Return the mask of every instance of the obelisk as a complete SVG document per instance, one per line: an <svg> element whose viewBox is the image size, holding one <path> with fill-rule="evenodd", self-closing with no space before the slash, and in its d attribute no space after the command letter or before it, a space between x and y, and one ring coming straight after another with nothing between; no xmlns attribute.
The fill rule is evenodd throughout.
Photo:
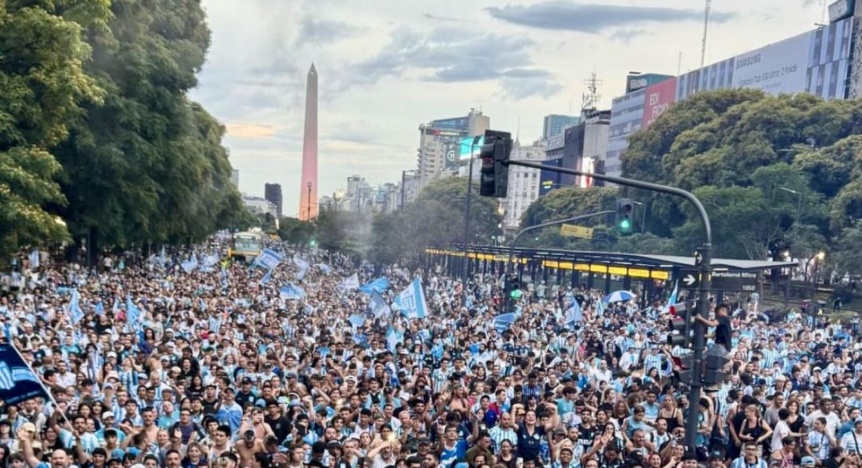
<svg viewBox="0 0 862 468"><path fill-rule="evenodd" d="M305 221L314 220L318 214L318 204L317 200L318 188L317 160L318 154L318 104L317 99L318 79L316 67L312 64L307 76L303 150L300 190L300 204L298 218Z"/></svg>

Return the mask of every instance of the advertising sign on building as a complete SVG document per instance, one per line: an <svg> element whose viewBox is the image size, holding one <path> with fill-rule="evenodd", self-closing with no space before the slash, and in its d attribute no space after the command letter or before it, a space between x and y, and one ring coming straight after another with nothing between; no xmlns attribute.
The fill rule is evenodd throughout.
<svg viewBox="0 0 862 468"><path fill-rule="evenodd" d="M645 95L644 112L641 129L645 129L650 125L675 102L677 79L671 78L647 88Z"/></svg>
<svg viewBox="0 0 862 468"><path fill-rule="evenodd" d="M736 57L734 66L733 81L733 88L752 88L762 90L770 94L789 93L797 93L805 89L807 72L810 41L810 34L803 34L753 51Z"/></svg>
<svg viewBox="0 0 862 468"><path fill-rule="evenodd" d="M560 173L543 169L540 173L539 197L546 195L553 190L559 188L561 179ZM562 167L562 158L545 161L541 164L544 166L555 167L557 168Z"/></svg>

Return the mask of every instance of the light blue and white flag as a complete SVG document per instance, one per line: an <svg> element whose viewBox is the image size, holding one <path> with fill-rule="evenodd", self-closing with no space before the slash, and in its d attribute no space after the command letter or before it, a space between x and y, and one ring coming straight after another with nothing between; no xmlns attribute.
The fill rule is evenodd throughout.
<svg viewBox="0 0 862 468"><path fill-rule="evenodd" d="M141 311L137 306L132 300L130 295L127 295L126 302L127 324L131 330L136 330L139 328L141 321Z"/></svg>
<svg viewBox="0 0 862 468"><path fill-rule="evenodd" d="M218 263L219 259L218 253L214 253L212 254L204 257L203 264L204 267L212 267L216 265Z"/></svg>
<svg viewBox="0 0 862 468"><path fill-rule="evenodd" d="M671 306L677 303L678 299L678 282L676 282L674 288L665 305L662 310L665 313L669 312Z"/></svg>
<svg viewBox="0 0 862 468"><path fill-rule="evenodd" d="M494 319L494 327L496 331L500 334L508 330L517 318L517 315L514 313L506 313L496 316Z"/></svg>
<svg viewBox="0 0 862 468"><path fill-rule="evenodd" d="M189 260L181 263L181 268L187 273L194 271L199 266L196 254L193 252Z"/></svg>
<svg viewBox="0 0 862 468"><path fill-rule="evenodd" d="M596 315L600 317L605 315L604 314L605 308L604 303L601 299L596 301L595 309Z"/></svg>
<svg viewBox="0 0 862 468"><path fill-rule="evenodd" d="M280 254L270 249L266 249L257 256L253 262L253 266L258 266L269 269L275 269L283 260L283 256Z"/></svg>
<svg viewBox="0 0 862 468"><path fill-rule="evenodd" d="M354 329L361 328L364 324L366 319L362 316L357 314L352 314L348 319Z"/></svg>
<svg viewBox="0 0 862 468"><path fill-rule="evenodd" d="M31 270L34 270L40 267L40 255L38 250L32 250L28 256Z"/></svg>
<svg viewBox="0 0 862 468"><path fill-rule="evenodd" d="M391 309L389 305L380 293L374 292L371 296L371 301L370 306L371 312L376 318L380 318L387 317L391 315Z"/></svg>
<svg viewBox="0 0 862 468"><path fill-rule="evenodd" d="M358 278L358 274L354 272L354 274L347 278L345 278L339 286L339 288L345 291L350 291L358 289L360 287L360 283Z"/></svg>
<svg viewBox="0 0 862 468"><path fill-rule="evenodd" d="M266 285L271 279L273 270L269 269L261 279L259 282L260 285Z"/></svg>
<svg viewBox="0 0 862 468"><path fill-rule="evenodd" d="M383 293L391 288L391 284L387 277L381 277L374 280L359 287L360 291L368 295L370 295L375 292L379 293Z"/></svg>
<svg viewBox="0 0 862 468"><path fill-rule="evenodd" d="M570 326L576 325L580 323L583 319L583 314L580 305L577 300L578 299L573 299L572 302L566 312L565 325Z"/></svg>
<svg viewBox="0 0 862 468"><path fill-rule="evenodd" d="M398 331L394 327L390 325L387 331L386 337L387 341L387 347L390 352L395 352L398 344L402 343L403 339L403 332Z"/></svg>
<svg viewBox="0 0 862 468"><path fill-rule="evenodd" d="M329 275L333 272L330 266L326 264L321 263L316 265L325 275Z"/></svg>
<svg viewBox="0 0 862 468"><path fill-rule="evenodd" d="M296 276L297 281L301 281L307 273L310 267L308 262L298 257L294 257L293 260L294 264L297 266L298 270Z"/></svg>
<svg viewBox="0 0 862 468"><path fill-rule="evenodd" d="M427 317L428 313L428 309L426 300L422 286L419 278L414 278L411 284L396 297L394 302L401 314L410 319L423 318Z"/></svg>
<svg viewBox="0 0 862 468"><path fill-rule="evenodd" d="M73 289L71 292L70 302L68 306L68 312L69 318L72 324L76 325L84 318L84 313L80 306L80 295L77 289Z"/></svg>
<svg viewBox="0 0 862 468"><path fill-rule="evenodd" d="M288 284L280 289L280 294L283 299L288 300L300 300L306 297L304 289L292 283L288 283Z"/></svg>

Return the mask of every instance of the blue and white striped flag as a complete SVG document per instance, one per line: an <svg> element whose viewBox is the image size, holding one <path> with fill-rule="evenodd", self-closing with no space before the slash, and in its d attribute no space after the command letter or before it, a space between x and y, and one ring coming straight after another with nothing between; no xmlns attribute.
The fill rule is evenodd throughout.
<svg viewBox="0 0 862 468"><path fill-rule="evenodd" d="M31 251L28 257L30 265L30 269L33 270L39 268L40 264L40 254L38 250L35 250Z"/></svg>
<svg viewBox="0 0 862 468"><path fill-rule="evenodd" d="M352 314L348 319L354 329L355 329L359 328L363 326L365 322L365 318L360 315L356 314Z"/></svg>
<svg viewBox="0 0 862 468"><path fill-rule="evenodd" d="M126 302L127 323L131 330L136 330L139 328L141 321L141 312L139 308L133 302L130 295L127 295Z"/></svg>
<svg viewBox="0 0 862 468"><path fill-rule="evenodd" d="M386 337L387 341L387 347L390 352L395 352L397 345L403 341L403 333L398 331L392 326L390 325L387 331Z"/></svg>
<svg viewBox="0 0 862 468"><path fill-rule="evenodd" d="M673 291L669 297L667 302L663 308L663 312L668 313L671 306L677 303L678 297L678 282L676 282Z"/></svg>
<svg viewBox="0 0 862 468"><path fill-rule="evenodd" d="M71 296L70 301L68 308L68 313L72 324L76 325L84 318L84 313L80 306L80 295L77 289L73 289L71 292Z"/></svg>
<svg viewBox="0 0 862 468"><path fill-rule="evenodd" d="M579 323L583 320L583 316L582 311L577 299L573 299L572 302L567 310L565 320L565 325L570 326L575 325Z"/></svg>
<svg viewBox="0 0 862 468"><path fill-rule="evenodd" d="M261 279L259 282L260 285L266 285L271 279L272 274L273 270L269 269Z"/></svg>
<svg viewBox="0 0 862 468"><path fill-rule="evenodd" d="M388 317L391 313L391 309L389 305L382 296L381 294L375 291L371 296L371 301L370 306L371 312L374 316L376 318Z"/></svg>
<svg viewBox="0 0 862 468"><path fill-rule="evenodd" d="M506 313L496 316L494 319L494 327L497 332L501 334L510 328L511 326L517 318L516 313Z"/></svg>
<svg viewBox="0 0 862 468"><path fill-rule="evenodd" d="M286 300L300 300L306 297L304 289L292 283L288 283L288 285L281 288L280 293L281 297Z"/></svg>
<svg viewBox="0 0 862 468"><path fill-rule="evenodd" d="M275 269L283 260L283 256L280 254L270 249L267 249L257 256L253 262L253 266L258 266L269 269Z"/></svg>
<svg viewBox="0 0 862 468"><path fill-rule="evenodd" d="M294 257L293 260L294 264L297 266L298 270L296 276L296 280L300 281L304 278L308 271L310 266L308 262L298 257Z"/></svg>
<svg viewBox="0 0 862 468"><path fill-rule="evenodd" d="M345 291L349 291L358 289L360 285L358 274L354 273L354 274L347 278L345 278L339 286L339 288Z"/></svg>
<svg viewBox="0 0 862 468"><path fill-rule="evenodd" d="M402 315L410 319L423 318L427 317L428 313L428 309L426 300L422 286L419 278L415 278L408 287L395 297L395 304Z"/></svg>

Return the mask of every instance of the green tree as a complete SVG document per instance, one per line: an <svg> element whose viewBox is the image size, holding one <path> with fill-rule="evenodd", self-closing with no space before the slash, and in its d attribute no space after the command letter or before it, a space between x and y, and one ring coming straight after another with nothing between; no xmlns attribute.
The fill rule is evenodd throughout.
<svg viewBox="0 0 862 468"><path fill-rule="evenodd" d="M86 106L87 118L73 122L69 139L58 148L58 157L63 165L62 186L69 203L61 210L77 237L87 234L99 245L127 245L148 242L182 242L201 238L219 228L234 226L243 216L240 196L229 181L231 168L221 142L225 129L201 107L187 98L187 91L196 85L196 74L202 68L211 36L198 0L114 0L111 6L113 16L106 29L91 29L92 59L86 69L106 92L103 104Z"/></svg>
<svg viewBox="0 0 862 468"><path fill-rule="evenodd" d="M61 168L51 150L68 136L68 122L82 114L81 105L87 102L99 102L103 95L95 80L87 76L81 64L90 57L91 50L84 41L83 28L89 26L96 28L107 20L110 14L105 0L43 1L39 2L7 0L0 2L0 254L7 254L27 245L39 245L68 238L65 224L47 211L48 205L63 205L66 201L55 179Z"/></svg>
<svg viewBox="0 0 862 468"><path fill-rule="evenodd" d="M314 222L309 222L290 217L285 217L280 220L279 225L278 234L281 239L297 247L302 247L310 245L311 241L315 239L317 228Z"/></svg>
<svg viewBox="0 0 862 468"><path fill-rule="evenodd" d="M862 225L856 225L842 230L835 243L829 261L834 262L839 271L844 272L853 272L856 274L862 270L862 249L859 248L862 246Z"/></svg>

